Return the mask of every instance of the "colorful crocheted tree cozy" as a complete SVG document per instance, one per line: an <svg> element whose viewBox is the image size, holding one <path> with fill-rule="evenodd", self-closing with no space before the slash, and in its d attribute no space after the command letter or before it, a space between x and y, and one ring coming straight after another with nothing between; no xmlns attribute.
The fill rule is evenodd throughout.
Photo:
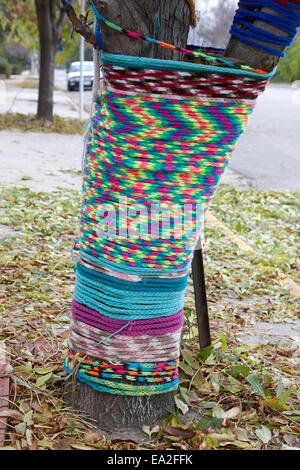
<svg viewBox="0 0 300 470"><path fill-rule="evenodd" d="M85 156L83 190L80 226L80 239L74 247L79 250L69 340L70 349L64 366L68 373L99 391L127 395L150 395L173 391L178 387L178 364L180 339L183 322L184 295L194 248L203 222L203 218L237 142L244 131L258 95L263 92L272 74L261 73L246 66L233 64L220 58L222 51L213 49L196 51L179 49L191 57L204 57L216 65L209 66L197 63L144 58L103 53L104 81L103 88L96 98ZM94 9L98 18L115 29L132 37L151 40L111 24Z"/></svg>
<svg viewBox="0 0 300 470"><path fill-rule="evenodd" d="M265 89L269 76L254 72L190 63L123 56L104 53L103 57L104 73L104 87L96 99L85 160L80 230L81 238L77 244L80 254L76 269L76 279L69 339L70 349L65 365L67 372L76 371L76 378L87 383L97 390L120 394L135 395L162 393L177 389L178 383L178 364L180 337L183 320L184 294L194 247L199 234L204 214L218 185L236 143L244 130L258 94Z"/></svg>

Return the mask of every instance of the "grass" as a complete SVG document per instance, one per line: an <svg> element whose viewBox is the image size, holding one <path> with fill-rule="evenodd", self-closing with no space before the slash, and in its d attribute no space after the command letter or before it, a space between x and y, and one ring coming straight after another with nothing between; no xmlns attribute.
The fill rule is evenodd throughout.
<svg viewBox="0 0 300 470"><path fill-rule="evenodd" d="M67 118L54 115L53 121L52 123L46 122L42 120L38 120L34 114L25 115L20 113L12 113L8 112L6 113L0 114L0 130L12 131L29 132L60 133L58 134L82 134L85 121L82 121L76 118Z"/></svg>
<svg viewBox="0 0 300 470"><path fill-rule="evenodd" d="M227 186L221 186L214 200L213 207L214 213L235 232L257 249L256 253L242 253L213 226L206 225L204 252L212 335L212 346L203 351L199 351L193 293L191 280L187 291L185 310L186 321L181 343L180 387L176 395L177 411L156 428L144 427L146 442L141 446L131 441L107 441L94 433L83 417L64 406L62 396L65 375L63 361L67 346L67 332L74 282L74 264L70 256L70 248L74 238L78 237L80 194L69 189L51 194L33 193L28 189L2 188L0 201L1 223L11 227L17 235L0 239L0 261L1 265L0 290L0 340L5 340L11 351L12 381L9 427L7 446L18 449L156 449L255 449L279 449L299 447L300 418L299 355L295 342L283 347L270 344L246 345L237 340L240 334L260 320L271 322L295 321L298 317L300 302L277 282L277 270L283 271L296 279L299 274L299 248L297 236L299 193L265 192L253 188L247 191L239 191ZM41 337L53 345L55 353L45 355L35 347ZM193 410L200 416L196 419L188 418L187 410Z"/></svg>
<svg viewBox="0 0 300 470"><path fill-rule="evenodd" d="M38 89L39 87L39 80L38 78L28 77L22 82L21 87L21 88L26 89ZM54 91L58 91L59 89L58 87L54 86Z"/></svg>

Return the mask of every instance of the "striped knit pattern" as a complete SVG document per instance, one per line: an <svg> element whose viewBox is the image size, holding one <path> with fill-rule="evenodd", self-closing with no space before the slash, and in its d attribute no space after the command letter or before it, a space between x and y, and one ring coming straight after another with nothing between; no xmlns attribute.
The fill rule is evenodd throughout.
<svg viewBox="0 0 300 470"><path fill-rule="evenodd" d="M165 393L176 389L178 385L178 360L165 362L151 363L144 363L142 364L116 361L112 362L104 361L85 361L83 356L76 358L73 354L68 353L65 363L65 369L70 373L76 369L76 377L83 382L88 384L98 391L124 395L144 395Z"/></svg>
<svg viewBox="0 0 300 470"><path fill-rule="evenodd" d="M108 343L104 341L97 345L100 336L103 341L110 334L105 331L86 324L72 318L70 328L69 344L72 349L79 347L81 351L85 351L91 356L99 359L104 358L108 360L116 360L138 362L152 362L174 360L178 358L179 353L180 328L174 332L157 335L125 336L117 334L111 337Z"/></svg>
<svg viewBox="0 0 300 470"><path fill-rule="evenodd" d="M237 141L244 131L258 94L262 92L267 82L265 77L258 74L218 74L215 66L213 74L202 66L198 73L130 67L112 63L111 54L107 65L104 54L104 88L95 101L90 134L85 156L83 190L80 226L80 239L74 247L80 251L76 271L76 279L69 338L70 350L64 366L67 372L99 391L127 395L149 395L169 392L177 389L179 348L183 317L184 294L187 284L187 277L196 241L203 222L203 216L216 190Z"/></svg>

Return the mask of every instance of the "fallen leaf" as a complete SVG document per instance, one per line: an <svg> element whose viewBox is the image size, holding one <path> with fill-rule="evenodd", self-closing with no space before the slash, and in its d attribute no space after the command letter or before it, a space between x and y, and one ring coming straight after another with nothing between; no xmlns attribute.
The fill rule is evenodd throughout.
<svg viewBox="0 0 300 470"><path fill-rule="evenodd" d="M37 379L36 384L38 387L42 387L44 385L50 380L53 374L52 373L51 371L50 373L42 376Z"/></svg>
<svg viewBox="0 0 300 470"><path fill-rule="evenodd" d="M15 426L16 433L19 435L24 436L26 431L26 424L23 422Z"/></svg>
<svg viewBox="0 0 300 470"><path fill-rule="evenodd" d="M83 445L77 444L70 444L71 447L76 450L96 450L92 447L89 447L82 444Z"/></svg>
<svg viewBox="0 0 300 470"><path fill-rule="evenodd" d="M175 395L175 400L176 406L180 409L183 414L185 414L187 413L189 408L187 407L189 406L185 404L178 396L179 395Z"/></svg>
<svg viewBox="0 0 300 470"><path fill-rule="evenodd" d="M8 417L12 419L17 419L15 420L23 421L24 417L24 414L16 410L12 410L8 409L6 410L0 411L0 417Z"/></svg>
<svg viewBox="0 0 300 470"><path fill-rule="evenodd" d="M238 407L234 407L225 412L226 414L226 418L231 420L236 418L240 415L241 411L241 408L237 406Z"/></svg>
<svg viewBox="0 0 300 470"><path fill-rule="evenodd" d="M233 431L238 441L247 441L249 440L247 430L243 428L234 428Z"/></svg>
<svg viewBox="0 0 300 470"><path fill-rule="evenodd" d="M24 422L28 427L32 426L33 422L33 410L31 410L25 414L24 418Z"/></svg>
<svg viewBox="0 0 300 470"><path fill-rule="evenodd" d="M92 431L88 431L84 436L83 441L84 443L89 444L93 444L103 439L103 436L97 433Z"/></svg>
<svg viewBox="0 0 300 470"><path fill-rule="evenodd" d="M53 450L54 446L54 443L50 441L45 440L41 440L37 442L38 447L40 447L47 448Z"/></svg>
<svg viewBox="0 0 300 470"><path fill-rule="evenodd" d="M180 437L184 439L187 439L192 437L195 435L195 431L186 429L180 427L168 426L164 426L163 429L166 433L172 436Z"/></svg>
<svg viewBox="0 0 300 470"><path fill-rule="evenodd" d="M262 425L260 429L256 429L255 432L256 436L265 444L267 444L272 438L272 433L266 426Z"/></svg>

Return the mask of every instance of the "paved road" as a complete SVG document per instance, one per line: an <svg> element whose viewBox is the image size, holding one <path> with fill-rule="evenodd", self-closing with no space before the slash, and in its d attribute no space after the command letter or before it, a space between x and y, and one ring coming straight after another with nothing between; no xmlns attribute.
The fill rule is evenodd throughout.
<svg viewBox="0 0 300 470"><path fill-rule="evenodd" d="M290 85L271 84L259 99L249 123L248 129L238 144L233 156L229 167L233 170L240 173L248 178L257 186L263 189L300 190L300 89L293 89Z"/></svg>
<svg viewBox="0 0 300 470"><path fill-rule="evenodd" d="M239 142L231 160L229 168L247 178L250 183L263 189L300 190L300 88L294 89L289 85L271 84L259 99L249 123L248 129ZM57 85L66 90L66 75L64 71L57 71L56 80ZM84 98L86 109L90 109L92 98L92 91L85 91ZM79 92L66 92L77 103L79 103Z"/></svg>
<svg viewBox="0 0 300 470"><path fill-rule="evenodd" d="M71 92L67 91L67 83L66 72L63 70L56 70L55 77L55 85L64 90L73 101L79 106L79 92L77 91L73 91ZM90 110L92 103L92 91L90 90L85 90L84 93L84 105L86 110Z"/></svg>

